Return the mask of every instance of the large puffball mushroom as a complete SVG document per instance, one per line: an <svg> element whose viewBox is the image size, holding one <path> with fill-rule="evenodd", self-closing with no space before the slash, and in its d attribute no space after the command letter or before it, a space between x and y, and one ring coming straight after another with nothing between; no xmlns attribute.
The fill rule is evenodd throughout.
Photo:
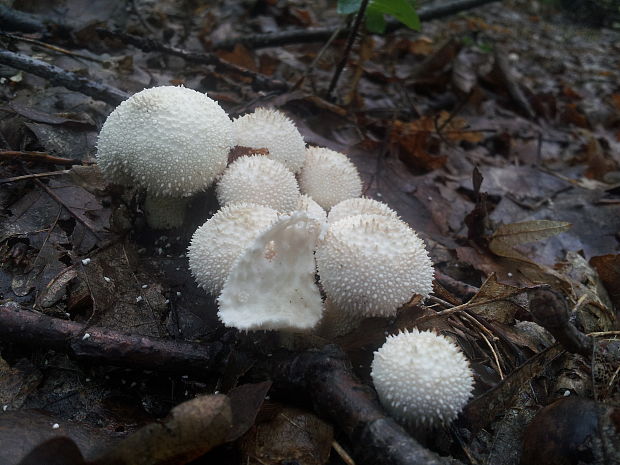
<svg viewBox="0 0 620 465"><path fill-rule="evenodd" d="M322 226L303 212L296 212L289 216L284 216L266 230L248 247L234 264L218 300L219 306L219 318L225 325L235 327L241 330L307 330L313 328L321 318L323 304L319 289L315 282L316 265L314 259L314 245Z"/></svg>
<svg viewBox="0 0 620 465"><path fill-rule="evenodd" d="M336 204L346 199L360 196L362 189L362 181L356 168L346 155L334 151L326 148L314 147L309 147L306 151L305 161L300 176L299 181L301 192L308 195L313 199L323 208L328 211Z"/></svg>
<svg viewBox="0 0 620 465"><path fill-rule="evenodd" d="M274 209L254 204L236 204L224 207L220 210L195 231L188 249L189 266L192 273L199 286L215 296L219 295L234 263L244 250L248 246L266 229L278 220L278 214Z"/></svg>
<svg viewBox="0 0 620 465"><path fill-rule="evenodd" d="M363 214L373 214L380 215L396 219L399 219L398 214L387 205L379 201L365 197L360 198L352 198L344 200L331 208L328 217L328 222L333 223L344 218L351 216Z"/></svg>
<svg viewBox="0 0 620 465"><path fill-rule="evenodd" d="M410 332L403 332L388 337L384 345L375 352L371 368L371 376L381 403L392 416L404 424L431 427L449 423L456 418L471 396L473 388L473 375L467 359L457 346L444 336L429 332L421 332L414 329Z"/></svg>
<svg viewBox="0 0 620 465"><path fill-rule="evenodd" d="M205 94L184 87L162 86L146 89L137 93L119 105L109 116L101 129L97 143L97 161L105 176L113 182L125 184L134 183L147 190L147 196L164 198L163 203L170 199L187 197L207 188L226 167L229 151L233 143L233 124L223 109Z"/></svg>
<svg viewBox="0 0 620 465"><path fill-rule="evenodd" d="M297 208L300 195L297 181L292 173L281 163L260 155L239 157L225 171L218 183L216 189L218 200L221 206L244 202L251 202L267 206L283 213L291 212Z"/></svg>
<svg viewBox="0 0 620 465"><path fill-rule="evenodd" d="M355 312L344 311L333 304L329 298L324 301L324 309L322 317L314 332L321 337L328 339L333 339L351 332L358 328L363 319L363 316Z"/></svg>
<svg viewBox="0 0 620 465"><path fill-rule="evenodd" d="M305 142L292 121L283 113L277 110L265 108L257 108L254 112L237 118L233 121L236 137L236 145L253 148L266 148L269 152L268 158L281 162L293 173L298 173L304 163L305 153Z"/></svg>
<svg viewBox="0 0 620 465"><path fill-rule="evenodd" d="M399 307L409 301L414 294L428 295L432 291L433 273L432 263L425 248L424 243L408 225L400 220L378 215L357 215L342 219L330 225L324 240L320 242L316 255L317 264L321 283L325 292L335 305L345 311L356 312L364 316L394 316Z"/></svg>

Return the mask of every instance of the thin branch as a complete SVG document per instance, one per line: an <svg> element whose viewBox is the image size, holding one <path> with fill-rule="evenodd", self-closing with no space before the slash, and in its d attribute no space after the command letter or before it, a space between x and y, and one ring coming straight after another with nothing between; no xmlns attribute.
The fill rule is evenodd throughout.
<svg viewBox="0 0 620 465"><path fill-rule="evenodd" d="M51 155L45 152L29 151L22 151L0 150L0 159L15 160L15 159L61 165L67 166L88 164L88 163L78 159L70 159Z"/></svg>
<svg viewBox="0 0 620 465"><path fill-rule="evenodd" d="M201 53L189 51L175 47L168 46L154 40L120 32L112 31L100 28L96 31L104 37L111 37L119 39L126 43L134 46L145 52L150 52L154 51L180 57L187 61L202 64L215 66L216 70L231 73L235 73L251 79L253 86L257 89L286 91L289 87L285 82L273 79L260 73L247 69L226 61L214 54L210 53Z"/></svg>
<svg viewBox="0 0 620 465"><path fill-rule="evenodd" d="M39 178L69 174L72 170L61 170L57 171L38 173L34 173L26 175L12 177L0 179L0 185L3 184L32 179Z"/></svg>
<svg viewBox="0 0 620 465"><path fill-rule="evenodd" d="M341 74L348 61L351 52L359 31L363 19L364 19L369 0L362 0L351 29L350 29L346 46L340 61L337 66L333 76L326 94L327 99L329 100L337 84Z"/></svg>
<svg viewBox="0 0 620 465"><path fill-rule="evenodd" d="M81 53L76 52L44 42L34 39L9 33L0 30L0 36L3 36L13 40L20 41L33 44L41 47L47 49L66 55L75 57L81 59L100 63L104 63L104 60L93 56L89 56Z"/></svg>
<svg viewBox="0 0 620 465"><path fill-rule="evenodd" d="M232 48L239 42L249 48L255 49L269 47L276 47L285 45L318 42L324 42L338 29L334 27L297 30L266 34L250 34L214 42L212 45L214 49ZM455 0L442 2L438 5L422 6L417 10L421 21L428 21L442 18L501 0ZM386 32L391 32L404 26L400 22L392 20L388 22ZM344 37L349 33L349 29L342 29L337 37Z"/></svg>
<svg viewBox="0 0 620 465"><path fill-rule="evenodd" d="M65 70L56 66L33 58L29 56L8 51L9 50L0 50L0 64L6 65L47 79L52 85L65 87L68 89L76 91L115 106L128 98L130 95L116 88L103 83L99 83Z"/></svg>

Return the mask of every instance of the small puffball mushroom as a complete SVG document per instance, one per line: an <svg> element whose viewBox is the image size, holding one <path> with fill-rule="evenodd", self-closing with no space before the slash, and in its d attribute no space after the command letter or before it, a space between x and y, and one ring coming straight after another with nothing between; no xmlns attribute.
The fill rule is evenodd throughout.
<svg viewBox="0 0 620 465"><path fill-rule="evenodd" d="M358 172L354 165L345 155L326 148L310 147L306 151L306 156L299 180L301 192L308 195L313 199L323 208L328 211L335 205L343 200L361 196L362 182Z"/></svg>
<svg viewBox="0 0 620 465"><path fill-rule="evenodd" d="M224 207L200 227L195 232L188 248L189 267L199 286L203 288L215 296L219 295L234 263L244 250L248 246L258 237L261 232L271 226L278 218L277 212L271 208L254 204L237 204Z"/></svg>
<svg viewBox="0 0 620 465"><path fill-rule="evenodd" d="M269 152L268 158L281 162L293 173L299 172L304 162L305 154L305 142L292 121L283 113L275 109L257 108L254 112L237 118L233 121L236 137L236 145L254 148L266 148Z"/></svg>
<svg viewBox="0 0 620 465"><path fill-rule="evenodd" d="M218 200L221 206L244 202L251 202L267 206L283 213L291 212L297 208L300 195L298 185L294 175L281 163L260 155L239 157L225 171L217 185L216 189Z"/></svg>
<svg viewBox="0 0 620 465"><path fill-rule="evenodd" d="M226 281L218 301L219 307L218 316L225 325L244 330L307 330L313 328L320 320L323 307L321 295L315 280L316 267L314 257L314 245L321 230L321 224L302 212L295 212L289 216L283 216L268 229L261 233L236 261Z"/></svg>
<svg viewBox="0 0 620 465"><path fill-rule="evenodd" d="M226 167L229 151L233 142L233 125L222 108L205 94L184 87L162 86L146 89L137 93L119 105L107 118L100 132L97 143L97 161L105 176L113 182L125 184L136 184L145 189L151 197L176 198L187 197L207 188Z"/></svg>
<svg viewBox="0 0 620 465"><path fill-rule="evenodd" d="M431 427L449 423L456 418L472 395L473 385L473 375L467 359L458 347L446 337L430 332L422 332L415 329L389 336L383 346L375 352L371 368L371 376L381 403L392 416L403 424Z"/></svg>
<svg viewBox="0 0 620 465"><path fill-rule="evenodd" d="M397 213L384 203L376 200L365 197L360 198L353 198L344 200L331 208L328 217L328 222L333 223L343 218L356 215L365 214L373 214L380 215L396 219L399 219Z"/></svg>
<svg viewBox="0 0 620 465"><path fill-rule="evenodd" d="M409 226L400 220L378 215L357 215L342 219L330 225L324 240L320 242L316 255L317 264L321 283L325 292L335 305L344 311L357 312L364 316L394 316L398 308L410 300L414 294L428 295L432 291L433 267L423 242Z"/></svg>
<svg viewBox="0 0 620 465"><path fill-rule="evenodd" d="M310 197L307 195L301 195L299 199L298 204L296 210L306 212L310 218L312 218L322 223L327 222L327 214L323 208Z"/></svg>

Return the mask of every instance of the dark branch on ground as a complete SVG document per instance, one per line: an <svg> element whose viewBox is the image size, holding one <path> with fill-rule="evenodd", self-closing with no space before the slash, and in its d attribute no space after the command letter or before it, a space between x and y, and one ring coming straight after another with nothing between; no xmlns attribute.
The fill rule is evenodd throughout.
<svg viewBox="0 0 620 465"><path fill-rule="evenodd" d="M0 64L6 65L44 78L50 81L52 85L62 86L68 89L80 92L95 99L103 101L115 107L130 96L123 91L103 83L99 83L78 75L74 73L25 55L12 52L5 50L0 50Z"/></svg>
<svg viewBox="0 0 620 465"><path fill-rule="evenodd" d="M11 160L17 160L38 162L66 166L87 164L83 160L75 159L70 159L51 155L45 152L29 151L20 151L0 150L0 159Z"/></svg>
<svg viewBox="0 0 620 465"><path fill-rule="evenodd" d="M269 47L275 47L285 45L327 41L331 35L335 33L337 28L333 27L319 28L288 31L277 33L247 35L215 42L211 45L216 49L223 48L231 48L239 42L247 47L255 49ZM418 8L418 15L422 21L428 21L449 16L490 3L496 2L501 0L455 0L436 5ZM386 34L403 26L399 21L389 21L387 27ZM337 37L346 37L351 29L342 29Z"/></svg>
<svg viewBox="0 0 620 465"><path fill-rule="evenodd" d="M593 339L577 329L569 320L569 314L566 299L559 293L551 289L538 289L530 292L530 298L529 309L535 321L549 331L560 344L568 351L588 357L592 355L594 343Z"/></svg>
<svg viewBox="0 0 620 465"><path fill-rule="evenodd" d="M379 465L439 465L459 462L449 459L443 459L425 448L413 439L392 419L386 415L380 406L372 389L364 385L353 375L345 354L335 346L297 352L281 350L269 358L255 353L249 354L256 362L248 376L269 378L281 388L307 392L317 411L329 418L347 434L354 448L354 454L359 463ZM12 303L0 305L0 339L7 343L14 343L42 349L52 349L65 352L78 360L166 372L203 374L224 369L233 345L221 342L196 343L158 339L127 334L102 328L91 327L86 330L82 324L50 317L23 309Z"/></svg>
<svg viewBox="0 0 620 465"><path fill-rule="evenodd" d="M110 37L119 39L125 43L132 45L146 52L158 52L180 57L187 61L202 64L215 66L216 70L229 73L235 73L251 79L253 87L257 90L276 90L285 91L289 89L285 82L269 78L269 77L260 73L247 69L226 61L214 54L210 53L198 53L166 45L154 40L120 32L111 31L101 28L96 31L104 37Z"/></svg>
<svg viewBox="0 0 620 465"><path fill-rule="evenodd" d="M347 63L354 44L359 32L362 21L364 19L369 0L362 0L354 21L349 33L346 46L342 56L336 67L335 71L327 91L326 97L329 100L336 86L342 72Z"/></svg>

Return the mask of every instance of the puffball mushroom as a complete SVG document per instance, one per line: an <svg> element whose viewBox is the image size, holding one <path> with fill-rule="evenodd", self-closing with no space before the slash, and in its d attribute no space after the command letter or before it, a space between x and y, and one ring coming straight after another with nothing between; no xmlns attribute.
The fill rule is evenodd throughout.
<svg viewBox="0 0 620 465"><path fill-rule="evenodd" d="M365 197L360 198L353 198L344 200L332 207L329 213L328 220L331 224L343 218L356 215L365 214L373 214L380 215L396 219L399 219L397 213L384 203L376 200Z"/></svg>
<svg viewBox="0 0 620 465"><path fill-rule="evenodd" d="M299 211L306 212L308 216L320 222L321 223L325 223L327 220L327 215L324 209L310 197L306 195L301 195L298 202L296 210Z"/></svg>
<svg viewBox="0 0 620 465"><path fill-rule="evenodd" d="M309 147L306 151L305 161L299 179L301 192L308 195L323 208L328 211L335 205L343 200L360 196L362 189L362 181L356 168L345 155L326 148L314 147Z"/></svg>
<svg viewBox="0 0 620 465"><path fill-rule="evenodd" d="M251 202L267 206L284 213L296 210L300 195L298 185L294 175L281 163L260 155L243 156L234 161L225 171L217 185L216 191L219 203L223 206L235 203L246 202Z"/></svg>
<svg viewBox="0 0 620 465"><path fill-rule="evenodd" d="M195 231L188 249L189 266L192 273L199 286L203 288L215 296L219 295L234 263L243 252L260 234L264 230L268 228L278 220L278 214L274 209L254 204L243 203L224 207L220 210Z"/></svg>
<svg viewBox="0 0 620 465"><path fill-rule="evenodd" d="M146 89L137 93L119 105L107 118L100 132L97 144L97 161L105 176L111 181L125 184L134 183L147 190L147 196L168 200L187 197L207 188L226 167L229 151L233 143L233 124L219 104L204 94L188 88L171 86L162 86ZM158 205L157 199L150 205Z"/></svg>
<svg viewBox="0 0 620 465"><path fill-rule="evenodd" d="M423 242L407 224L400 220L379 215L369 215L365 214L347 217L329 225L325 238L320 243L316 253L316 257L321 284L328 298L338 307L347 312L356 312L363 316L394 316L399 307L409 301L414 294L428 295L432 291L433 267Z"/></svg>
<svg viewBox="0 0 620 465"><path fill-rule="evenodd" d="M220 320L227 326L231 326L243 330L305 330L313 328L321 318L323 304L319 289L315 282L316 265L314 259L314 245L321 230L321 224L301 211L281 218L257 237L236 261L226 281L218 302Z"/></svg>
<svg viewBox="0 0 620 465"><path fill-rule="evenodd" d="M457 346L444 336L429 332L421 332L415 329L388 336L384 345L375 352L371 368L371 376L382 405L396 419L404 424L430 427L448 423L455 419L472 395L473 385L473 375L467 359Z"/></svg>
<svg viewBox="0 0 620 465"><path fill-rule="evenodd" d="M304 162L305 156L305 142L292 121L283 113L275 109L257 108L254 112L237 118L233 121L236 137L236 145L254 148L266 148L269 152L268 158L281 162L293 173L299 172Z"/></svg>

